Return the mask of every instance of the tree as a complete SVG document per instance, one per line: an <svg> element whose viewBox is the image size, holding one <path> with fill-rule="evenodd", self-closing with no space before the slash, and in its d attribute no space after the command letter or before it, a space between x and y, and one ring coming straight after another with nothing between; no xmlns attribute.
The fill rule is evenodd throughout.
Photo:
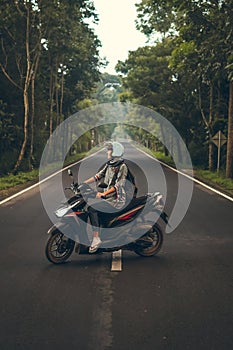
<svg viewBox="0 0 233 350"><path fill-rule="evenodd" d="M226 176L230 178L233 178L233 80L230 80L230 87L229 100L228 119L228 143L227 152L226 171Z"/></svg>
<svg viewBox="0 0 233 350"><path fill-rule="evenodd" d="M222 85L227 82L226 67L231 55L232 35L233 30L232 25L232 0L223 1L219 0L211 1L186 1L170 0L164 1L144 0L138 5L138 28L149 36L158 31L162 32L167 35L171 32L178 37L177 46L173 54L173 60L176 55L177 68L179 72L181 68L190 72L192 66L192 74L196 79L197 83L196 88L198 92L198 104L205 126L209 132L209 137L211 138L217 118L221 117L226 114L225 106L221 103L223 94L225 94L225 89ZM209 167L213 169L213 147L210 143L209 150ZM228 141L228 161L233 158L233 154L229 148L232 143ZM231 98L230 96L228 107L228 116L231 116ZM189 45L193 47L193 52L183 50ZM189 61L190 53L194 58L195 65ZM231 83L228 79L229 89L229 94L231 97ZM204 96L208 95L208 102Z"/></svg>
<svg viewBox="0 0 233 350"><path fill-rule="evenodd" d="M229 84L229 98L228 119L228 139L227 148L226 171L226 176L233 179L233 56L232 52L233 32L233 26L232 22L233 12L233 0L227 0L223 5L223 11L226 15L226 20L225 24L228 35L225 39L226 46L227 64L226 69L228 74Z"/></svg>
<svg viewBox="0 0 233 350"><path fill-rule="evenodd" d="M44 55L45 65L48 61L47 71L49 88L49 128L50 136L56 127L64 118L64 114L68 114L73 112L72 108L76 105L76 100L80 100L84 99L90 95L90 91L98 78L98 67L99 63L98 48L100 43L93 31L85 22L86 18L92 18L96 21L98 20L90 1L67 1L61 2L56 1L53 3L47 2L44 8L46 15L44 26L47 26L47 35L45 44L46 48Z"/></svg>
<svg viewBox="0 0 233 350"><path fill-rule="evenodd" d="M99 54L98 49L100 42L88 23L98 20L92 0L65 0L61 1L55 0L28 0L6 1L2 0L0 4L0 84L1 99L7 107L6 114L11 116L12 125L17 131L9 149L15 159L15 151L20 152L15 160L15 172L20 168L28 169L32 163L37 165L47 137L64 118L75 111L76 102L89 97L93 91L94 85L99 78Z"/></svg>
<svg viewBox="0 0 233 350"><path fill-rule="evenodd" d="M5 1L1 5L1 25L2 29L1 46L1 57L0 68L7 79L22 92L24 111L23 142L21 146L18 158L15 165L14 170L17 171L20 166L24 156L28 140L29 132L29 90L31 83L35 80L41 49L41 39L42 39L40 23L40 14L37 8L38 4L34 1L26 1L28 2L18 1L10 2L6 4ZM14 65L12 70L12 60L14 54L15 60ZM18 29L22 27L22 31Z"/></svg>
<svg viewBox="0 0 233 350"><path fill-rule="evenodd" d="M179 131L186 141L187 146L192 140L194 125L193 116L196 112L194 101L195 97L188 92L193 88L192 81L188 80L190 88L188 91L184 83L184 75L176 75L170 62L172 53L176 43L174 39L169 37L154 46L147 46L130 53L128 59L124 62L119 62L116 68L118 72L125 74L123 81L125 86L134 97L134 102L147 106L159 112L165 117L170 120Z"/></svg>
<svg viewBox="0 0 233 350"><path fill-rule="evenodd" d="M99 81L96 85L96 90L94 94L94 98L100 103L102 103L117 102L118 100L119 93L123 92L122 91L122 82L120 78L116 75L106 73L102 73Z"/></svg>

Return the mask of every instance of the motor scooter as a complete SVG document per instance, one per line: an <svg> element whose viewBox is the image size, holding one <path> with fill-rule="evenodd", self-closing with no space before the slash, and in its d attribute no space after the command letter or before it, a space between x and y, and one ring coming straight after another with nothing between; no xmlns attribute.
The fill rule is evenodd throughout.
<svg viewBox="0 0 233 350"><path fill-rule="evenodd" d="M100 237L102 242L99 248L95 254L120 250L126 250L133 251L137 254L144 257L150 257L159 253L163 243L163 234L162 229L157 220L153 221L147 219L147 214L153 213L158 220L159 216L167 225L168 217L164 210L164 204L160 192L154 192L137 198L133 198L128 205L122 209L109 213L105 212L99 214L100 224ZM91 186L84 184L80 185L73 180L70 187L64 189L73 191L73 196L59 206L59 208L54 212L59 221L49 229L48 234L49 236L46 245L45 251L47 259L54 264L59 264L63 263L70 257L74 250L79 254L85 253L89 254L90 239L88 233L88 229L89 216L87 208L87 202L88 198L95 198L96 192ZM68 169L69 175L73 178L72 170Z"/></svg>

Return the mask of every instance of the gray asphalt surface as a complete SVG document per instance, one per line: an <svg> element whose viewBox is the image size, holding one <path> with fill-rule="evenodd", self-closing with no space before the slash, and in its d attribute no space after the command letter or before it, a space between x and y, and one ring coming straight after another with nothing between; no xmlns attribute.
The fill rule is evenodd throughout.
<svg viewBox="0 0 233 350"><path fill-rule="evenodd" d="M123 268L121 272L111 272L111 254L107 253L99 255L81 255L73 254L69 262L59 266L52 265L45 259L44 250L47 238L46 233L51 224L42 204L38 187L0 207L0 225L1 229L0 260L1 281L0 298L1 305L0 332L0 350L59 349L102 350L106 349L121 350L187 350L233 350L233 222L233 203L199 185L194 185L193 197L186 216L174 232L164 237L164 245L158 256L150 258L142 258L131 252L123 252L122 264ZM167 185L167 196L166 205L167 211L171 212L177 194L177 174L167 168L163 168ZM155 182L158 164L131 146L127 146L125 154L131 159L140 159ZM147 191L147 186L142 181L141 171L134 166L141 194ZM46 185L53 199L55 209L57 204L52 182L47 181ZM104 160L104 154L100 153L98 159L93 159L92 166L98 168L98 163ZM68 176L64 173L64 182L68 183ZM156 185L159 189L164 184L158 182Z"/></svg>

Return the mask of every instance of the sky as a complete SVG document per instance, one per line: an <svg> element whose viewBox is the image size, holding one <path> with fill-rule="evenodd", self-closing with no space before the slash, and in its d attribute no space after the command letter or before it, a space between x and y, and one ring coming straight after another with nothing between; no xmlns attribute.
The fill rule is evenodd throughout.
<svg viewBox="0 0 233 350"><path fill-rule="evenodd" d="M114 67L119 60L123 61L127 59L128 55L128 51L136 50L138 47L147 45L146 44L147 37L135 28L135 21L137 17L135 3L140 2L140 0L94 0L94 4L99 17L99 22L97 26L95 26L95 31L103 45L100 51L101 58L106 57L109 62L108 66L103 70L110 74L116 74Z"/></svg>

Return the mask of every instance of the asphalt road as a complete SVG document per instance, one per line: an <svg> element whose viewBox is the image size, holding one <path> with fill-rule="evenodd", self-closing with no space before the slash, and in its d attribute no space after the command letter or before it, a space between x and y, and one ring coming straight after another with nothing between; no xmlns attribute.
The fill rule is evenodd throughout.
<svg viewBox="0 0 233 350"><path fill-rule="evenodd" d="M0 260L1 281L0 298L1 305L0 332L0 350L36 350L85 349L142 350L233 350L233 203L198 184L194 184L192 200L186 215L174 232L165 236L163 248L157 257L143 258L131 252L123 252L122 261L122 271L116 272L111 271L112 254L107 253L99 255L81 255L73 254L69 262L59 266L52 265L45 258L44 251L46 240L46 233L51 223L41 201L38 187L0 206L0 225L1 229ZM167 191L166 207L168 212L172 211L177 193L177 175L172 170L162 167L166 182L166 189L161 176L155 186ZM162 171L157 162L129 146L125 149L131 159L140 160L151 178L149 182L157 180L156 172ZM139 169L134 165L136 176L142 194L147 190L147 185ZM52 179L44 184L50 192L56 208L57 195L53 190L53 183ZM92 158L91 165L96 168L104 156L101 152L98 157ZM64 173L64 182L69 182L68 176ZM92 171L87 166L87 175Z"/></svg>

